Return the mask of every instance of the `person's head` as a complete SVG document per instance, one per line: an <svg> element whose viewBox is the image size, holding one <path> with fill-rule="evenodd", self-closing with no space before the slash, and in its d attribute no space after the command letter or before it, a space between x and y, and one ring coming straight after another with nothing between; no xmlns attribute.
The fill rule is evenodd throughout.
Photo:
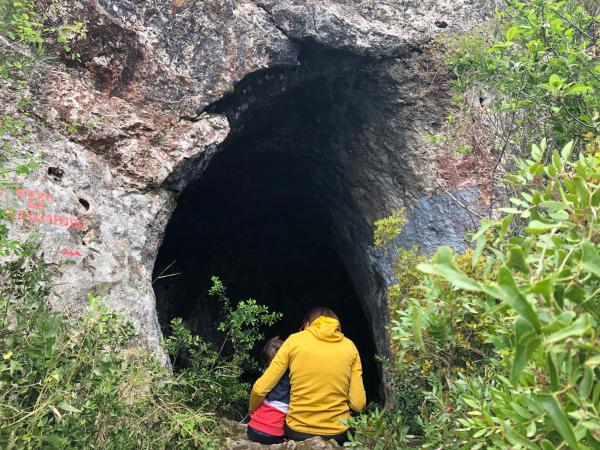
<svg viewBox="0 0 600 450"><path fill-rule="evenodd" d="M316 307L308 311L304 317L302 329L303 329L311 325L313 321L322 316L332 318L337 320L339 324L338 331L342 332L341 331L341 324L339 319L336 313L331 309L327 307L319 306L321 307Z"/></svg>
<svg viewBox="0 0 600 450"><path fill-rule="evenodd" d="M260 357L260 362L265 366L263 367L268 367L270 363L275 356L280 347L282 346L283 342L278 335L268 340L265 344L261 352Z"/></svg>

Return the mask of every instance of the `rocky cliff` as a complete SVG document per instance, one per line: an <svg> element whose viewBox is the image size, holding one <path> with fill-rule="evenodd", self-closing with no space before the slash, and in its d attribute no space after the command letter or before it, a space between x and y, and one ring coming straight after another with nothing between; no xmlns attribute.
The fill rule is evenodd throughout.
<svg viewBox="0 0 600 450"><path fill-rule="evenodd" d="M27 108L35 144L20 146L22 153L40 151L42 167L22 181L22 190L1 192L2 205L16 210L11 233L23 236L33 231L42 235L42 252L56 270L55 304L63 310L81 310L88 292L102 295L110 306L132 318L140 330L140 342L157 352L161 335L152 283L153 266L179 193L201 177L215 156L239 147L240 158L266 153L292 156L305 170L305 190L327 214L327 224L365 310L379 350L386 352L385 287L389 279L389 256L371 249L371 223L404 205L412 214L400 244L421 243L425 251L442 242L463 248L462 234L470 222L468 215L448 194L435 192L438 161L422 138L438 129L448 102L444 74L433 71L424 46L436 33L463 31L489 17L493 2L485 0L305 0L119 0L71 1L51 13L53 23L80 19L87 25L88 35L76 45L82 61L74 62L61 59L41 65L25 87L1 81L0 114L11 114L20 97L34 100ZM471 188L453 193L467 202L476 201L477 193Z"/></svg>

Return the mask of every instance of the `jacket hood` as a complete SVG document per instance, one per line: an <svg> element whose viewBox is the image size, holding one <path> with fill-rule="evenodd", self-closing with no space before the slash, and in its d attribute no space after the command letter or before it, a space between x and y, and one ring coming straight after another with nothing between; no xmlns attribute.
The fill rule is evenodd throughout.
<svg viewBox="0 0 600 450"><path fill-rule="evenodd" d="M344 336L339 330L339 322L335 319L328 317L324 316L320 316L315 320L312 323L306 330L322 341L330 342L334 342L341 341Z"/></svg>

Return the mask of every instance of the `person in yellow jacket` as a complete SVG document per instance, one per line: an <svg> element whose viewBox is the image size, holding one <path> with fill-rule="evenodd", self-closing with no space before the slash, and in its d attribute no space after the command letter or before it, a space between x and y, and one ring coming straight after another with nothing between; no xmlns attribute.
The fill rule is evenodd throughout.
<svg viewBox="0 0 600 450"><path fill-rule="evenodd" d="M254 384L250 395L249 412L253 413L289 368L290 373L291 391L289 410L286 420L285 429L286 436L293 440L303 440L316 436L337 440L341 444L347 440L347 426L343 422L349 418L349 409L359 412L365 407L366 397L362 377L362 368L359 354L353 342L342 334L339 320L336 314L328 308L320 307L310 311L305 318L302 331L290 335L277 352L274 358L265 372Z"/></svg>

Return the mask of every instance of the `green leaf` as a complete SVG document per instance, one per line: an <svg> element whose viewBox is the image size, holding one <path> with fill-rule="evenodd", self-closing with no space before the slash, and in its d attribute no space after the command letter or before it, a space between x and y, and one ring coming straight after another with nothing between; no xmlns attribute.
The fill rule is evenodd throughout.
<svg viewBox="0 0 600 450"><path fill-rule="evenodd" d="M514 385L517 385L522 372L531 358L532 355L541 342L535 330L528 321L522 317L518 317L515 323L516 341L516 350L511 373L511 380Z"/></svg>
<svg viewBox="0 0 600 450"><path fill-rule="evenodd" d="M541 294L548 303L552 297L553 293L553 282L551 278L546 278L535 283L529 290L533 293Z"/></svg>
<svg viewBox="0 0 600 450"><path fill-rule="evenodd" d="M555 356L552 352L548 351L546 355L547 359L547 363L548 369L550 376L550 382L551 388L553 392L557 391L559 388L559 376L556 364Z"/></svg>
<svg viewBox="0 0 600 450"><path fill-rule="evenodd" d="M575 336L581 336L585 334L592 329L592 321L588 313L583 313L576 321L560 330L550 335L545 339L545 343L547 344L563 340L570 337Z"/></svg>
<svg viewBox="0 0 600 450"><path fill-rule="evenodd" d="M512 41L514 38L519 36L523 32L522 28L518 25L514 25L509 28L508 29L505 34L506 41Z"/></svg>
<svg viewBox="0 0 600 450"><path fill-rule="evenodd" d="M502 208L498 208L498 210L505 213L514 214L520 214L521 212L522 211L515 208L509 207L504 207Z"/></svg>
<svg viewBox="0 0 600 450"><path fill-rule="evenodd" d="M541 327L537 314L534 308L527 300L520 291L514 280L511 272L507 267L503 267L499 270L498 287L499 288L495 291L501 296L498 298L506 303L514 309L537 331L538 333Z"/></svg>
<svg viewBox="0 0 600 450"><path fill-rule="evenodd" d="M511 224L514 217L512 214L508 214L502 219L500 229L498 233L498 239L502 240L508 231L510 224Z"/></svg>
<svg viewBox="0 0 600 450"><path fill-rule="evenodd" d="M422 351L426 350L422 336L422 314L420 308L415 308L412 319L413 331L414 336L416 340L419 345L419 347Z"/></svg>
<svg viewBox="0 0 600 450"><path fill-rule="evenodd" d="M566 161L570 158L574 144L574 141L570 141L565 145L561 151L561 158L565 161Z"/></svg>
<svg viewBox="0 0 600 450"><path fill-rule="evenodd" d="M541 445L543 449L544 450L555 450L556 448L551 442L545 439L541 441Z"/></svg>
<svg viewBox="0 0 600 450"><path fill-rule="evenodd" d="M515 431L513 429L508 421L504 421L503 424L503 430L506 437L509 442L514 445L520 445L528 449L533 450L539 450L539 447L524 437L519 434Z"/></svg>
<svg viewBox="0 0 600 450"><path fill-rule="evenodd" d="M554 394L540 394L535 396L539 402L550 417L556 429L567 443L573 450L579 450L580 448L579 443L578 443L572 426L567 417L562 409L560 404Z"/></svg>
<svg viewBox="0 0 600 450"><path fill-rule="evenodd" d="M563 203L549 200L550 201L544 201L539 204L539 206L554 211L559 211L564 210L568 208L568 206Z"/></svg>
<svg viewBox="0 0 600 450"><path fill-rule="evenodd" d="M594 379L594 371L591 367L587 366L584 369L584 374L579 386L579 396L583 398L588 398L592 391Z"/></svg>
<svg viewBox="0 0 600 450"><path fill-rule="evenodd" d="M72 406L64 401L61 401L58 406L59 406L64 410L68 412L76 413L80 413L82 411Z"/></svg>
<svg viewBox="0 0 600 450"><path fill-rule="evenodd" d="M484 235L486 231L492 227L495 223L482 218L479 230L474 235L472 239L472 241L476 241L477 240Z"/></svg>
<svg viewBox="0 0 600 450"><path fill-rule="evenodd" d="M543 156L543 150L536 144L532 144L531 153L531 155L532 159L536 162L540 162Z"/></svg>
<svg viewBox="0 0 600 450"><path fill-rule="evenodd" d="M593 368L599 366L600 364L600 355L596 355L596 356L590 358L585 362L585 366L588 366Z"/></svg>
<svg viewBox="0 0 600 450"><path fill-rule="evenodd" d="M532 438L530 437L534 436L537 430L536 424L535 421L532 421L527 428L527 437Z"/></svg>
<svg viewBox="0 0 600 450"><path fill-rule="evenodd" d="M565 95L574 95L591 92L593 91L593 87L579 83L575 83L569 87L565 90Z"/></svg>
<svg viewBox="0 0 600 450"><path fill-rule="evenodd" d="M486 237L482 235L482 236L477 239L477 244L472 256L471 261L471 267L473 267L474 268L477 264L487 243L487 241Z"/></svg>
<svg viewBox="0 0 600 450"><path fill-rule="evenodd" d="M582 245L583 251L582 262L583 262L582 266L584 270L595 275L596 277L600 278L600 257L597 252L595 246L590 241L585 241Z"/></svg>
<svg viewBox="0 0 600 450"><path fill-rule="evenodd" d="M590 206L590 193L587 182L580 177L580 176L576 176L573 180L574 185L576 190L579 201L580 207L586 208Z"/></svg>
<svg viewBox="0 0 600 450"><path fill-rule="evenodd" d="M525 229L527 231L533 234L543 233L557 228L561 228L565 227L565 224L559 223L554 223L550 224L542 222L538 220L532 220L529 224Z"/></svg>
<svg viewBox="0 0 600 450"><path fill-rule="evenodd" d="M558 152L555 149L552 154L552 162L553 168L554 166L556 170L559 171L561 170L563 166L562 161Z"/></svg>
<svg viewBox="0 0 600 450"><path fill-rule="evenodd" d="M525 274L530 274L530 269L526 261L524 253L522 248L518 246L512 246L509 250L509 254L506 263L508 267L518 270Z"/></svg>
<svg viewBox="0 0 600 450"><path fill-rule="evenodd" d="M417 267L418 270L428 274L440 276L453 284L458 288L478 292L482 291L482 288L480 284L466 276L455 267L452 262L452 250L447 247L441 247L435 259L436 263L434 264L419 264Z"/></svg>

